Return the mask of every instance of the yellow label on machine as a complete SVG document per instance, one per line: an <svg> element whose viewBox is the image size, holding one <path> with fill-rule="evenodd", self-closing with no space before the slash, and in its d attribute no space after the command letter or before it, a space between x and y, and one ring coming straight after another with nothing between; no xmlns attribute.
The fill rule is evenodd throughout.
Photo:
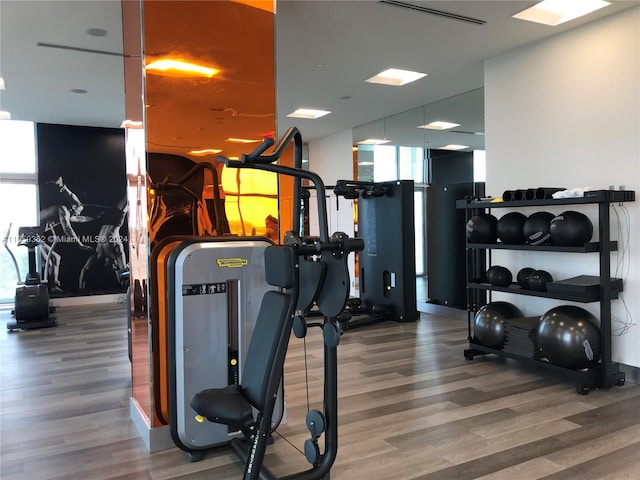
<svg viewBox="0 0 640 480"><path fill-rule="evenodd" d="M240 268L246 266L248 263L248 259L240 258L222 258L216 260L217 265L221 268Z"/></svg>

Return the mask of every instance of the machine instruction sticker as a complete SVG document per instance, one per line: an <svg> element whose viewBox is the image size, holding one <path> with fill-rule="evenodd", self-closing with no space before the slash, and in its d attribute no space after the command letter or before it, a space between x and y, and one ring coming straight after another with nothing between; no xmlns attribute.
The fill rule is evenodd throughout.
<svg viewBox="0 0 640 480"><path fill-rule="evenodd" d="M226 282L221 282L219 283L210 283L202 284L182 285L182 296L200 295L217 294L222 293L226 293Z"/></svg>
<svg viewBox="0 0 640 480"><path fill-rule="evenodd" d="M240 268L246 266L248 263L248 259L236 257L237 258L220 258L216 260L218 267L223 268Z"/></svg>

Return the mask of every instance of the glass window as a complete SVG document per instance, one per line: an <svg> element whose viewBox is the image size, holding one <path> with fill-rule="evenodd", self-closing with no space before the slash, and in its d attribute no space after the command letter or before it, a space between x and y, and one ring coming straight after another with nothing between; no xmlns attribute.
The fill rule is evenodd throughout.
<svg viewBox="0 0 640 480"><path fill-rule="evenodd" d="M486 152L483 150L473 150L473 168L474 182L486 182Z"/></svg>
<svg viewBox="0 0 640 480"><path fill-rule="evenodd" d="M17 184L1 183L0 188L0 205L11 205L11 208L0 209L0 232L2 239L7 239L7 246L15 256L20 270L20 281L24 281L28 271L28 261L27 248L18 244L18 226L34 226L38 224L37 205L37 188L35 184ZM0 303L13 302L16 286L18 279L16 269L10 254L3 245L0 251ZM7 238L10 223L11 229Z"/></svg>
<svg viewBox="0 0 640 480"><path fill-rule="evenodd" d="M404 147L402 146L398 148L399 152L399 180L414 180L415 183L425 183L425 173L424 149L420 147Z"/></svg>
<svg viewBox="0 0 640 480"><path fill-rule="evenodd" d="M396 146L379 145L374 146L374 182L380 182L397 180L397 173L396 150Z"/></svg>
<svg viewBox="0 0 640 480"><path fill-rule="evenodd" d="M416 275L419 276L425 275L425 244L424 240L426 237L425 226L424 222L425 216L424 210L425 204L425 193L422 189L418 190L414 190L414 211L415 233L415 253Z"/></svg>
<svg viewBox="0 0 640 480"><path fill-rule="evenodd" d="M0 172L5 173L36 173L36 163L34 123L29 121L2 120L0 123Z"/></svg>

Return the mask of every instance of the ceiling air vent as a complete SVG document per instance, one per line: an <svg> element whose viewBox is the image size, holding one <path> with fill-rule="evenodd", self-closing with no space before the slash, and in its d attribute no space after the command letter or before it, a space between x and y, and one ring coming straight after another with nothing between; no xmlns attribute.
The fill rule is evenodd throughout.
<svg viewBox="0 0 640 480"><path fill-rule="evenodd" d="M486 21L453 13L447 12L405 2L394 0L379 0L379 3L390 5L413 10L428 14L434 15L449 19L461 21L477 25L483 25L487 23Z"/></svg>
<svg viewBox="0 0 640 480"><path fill-rule="evenodd" d="M39 41L35 43L38 47L42 47L59 49L80 52L97 54L113 56L125 56L121 53L101 50L91 49L79 47L64 45L42 42Z"/></svg>

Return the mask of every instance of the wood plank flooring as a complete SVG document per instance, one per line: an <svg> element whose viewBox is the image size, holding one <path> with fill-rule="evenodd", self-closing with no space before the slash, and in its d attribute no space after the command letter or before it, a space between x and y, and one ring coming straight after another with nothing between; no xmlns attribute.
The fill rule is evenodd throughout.
<svg viewBox="0 0 640 480"><path fill-rule="evenodd" d="M572 385L514 362L490 357L465 361L466 322L423 313L419 321L411 324L384 323L346 332L339 348L339 454L330 478L334 480L444 479L521 480L605 480L640 479L640 386L631 384L579 397ZM169 480L240 479L244 467L227 447L215 448L200 462L189 463L184 453L176 448L150 455L130 421L131 369L127 354L126 316L123 306L60 307L58 328L7 334L3 325L9 318L8 311L0 311L0 362L1 374L0 433L0 477L4 480ZM304 378L308 377L311 408L320 408L322 385L322 354L319 331L311 330L306 343L308 372L305 376L304 342L293 337L286 365L285 381L288 423L279 427L274 444L268 448L266 463L279 476L309 467L299 450L309 435L304 424L308 404Z"/></svg>

